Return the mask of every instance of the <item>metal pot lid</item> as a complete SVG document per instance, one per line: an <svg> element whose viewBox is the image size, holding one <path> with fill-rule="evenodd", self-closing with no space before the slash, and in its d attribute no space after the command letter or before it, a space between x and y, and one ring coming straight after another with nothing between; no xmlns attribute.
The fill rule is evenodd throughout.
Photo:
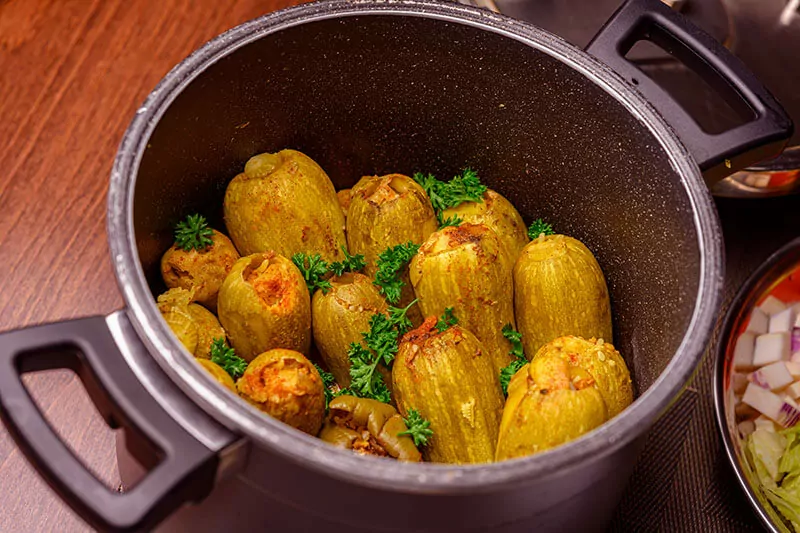
<svg viewBox="0 0 800 533"><path fill-rule="evenodd" d="M113 263L132 323L160 367L190 398L221 423L284 458L330 475L369 486L390 486L395 490L421 493L438 491L473 492L556 472L563 473L578 467L587 458L599 458L612 453L641 434L680 392L700 360L716 319L722 283L723 253L721 236L713 204L697 165L666 122L639 93L613 71L584 52L547 32L486 11L460 5L407 0L374 2L366 1L331 0L284 10L241 25L212 40L172 70L153 91L138 111L124 137L112 171L108 209L108 232ZM696 302L685 334L673 358L655 382L620 415L584 437L553 450L525 458L480 466L455 466L435 464L400 464L361 456L335 448L266 416L241 401L233 401L178 343L159 314L140 263L133 228L133 198L139 164L151 133L175 97L202 71L223 56L263 36L306 22L340 17L374 15L420 16L472 26L514 39L547 54L575 70L615 98L654 135L679 178L693 207L692 215L697 232L700 269Z"/></svg>
<svg viewBox="0 0 800 533"><path fill-rule="evenodd" d="M800 44L800 3L796 0L662 0L666 4L679 11L738 56L778 98L796 122L800 120L800 69L786 67L796 63L795 52ZM618 0L544 2L536 0L460 0L463 4L475 5L535 24L564 38L576 46L584 48L620 4ZM661 49L652 46L633 49L628 57L650 76L661 84L704 125L712 130L722 128L739 120L735 111L721 101L717 94L701 85L685 67ZM760 163L723 179L712 188L712 195L728 197L759 198L800 193L800 131L797 131L782 155Z"/></svg>

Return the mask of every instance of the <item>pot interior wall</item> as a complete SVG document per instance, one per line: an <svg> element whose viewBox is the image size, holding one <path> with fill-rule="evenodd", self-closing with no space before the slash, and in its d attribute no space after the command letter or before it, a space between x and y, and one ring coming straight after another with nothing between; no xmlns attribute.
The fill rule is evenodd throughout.
<svg viewBox="0 0 800 533"><path fill-rule="evenodd" d="M684 185L653 135L617 101L578 72L550 56L504 36L457 23L411 16L366 15L302 24L264 37L221 59L191 82L171 105L152 134L139 169L134 205L134 226L142 264L155 294L163 290L158 269L160 256L171 243L171 226L190 212L202 212L224 231L220 207L227 182L240 172L250 155L292 147L308 154L327 171L337 188L350 187L361 175L421 171L448 178L467 165L477 170L485 183L512 200L528 223L542 216L558 230L582 240L595 253L607 277L612 299L616 344L630 365L639 394L658 377L674 354L690 321L698 286L700 253L690 204Z"/></svg>

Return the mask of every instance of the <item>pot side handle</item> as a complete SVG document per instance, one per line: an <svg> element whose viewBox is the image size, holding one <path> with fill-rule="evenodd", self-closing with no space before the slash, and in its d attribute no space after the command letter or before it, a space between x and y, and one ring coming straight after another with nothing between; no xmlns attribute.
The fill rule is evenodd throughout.
<svg viewBox="0 0 800 533"><path fill-rule="evenodd" d="M762 160L777 156L793 133L792 121L781 105L744 64L727 49L681 14L671 9L659 0L628 0L620 7L588 45L586 51L608 65L627 80L635 85L674 128L703 171L706 182L711 185L736 171ZM672 55L697 74L736 110L754 117L750 121L718 134L706 133L670 94L624 57L639 40L651 41Z"/></svg>
<svg viewBox="0 0 800 533"><path fill-rule="evenodd" d="M27 328L0 334L0 416L20 449L39 473L71 508L93 526L103 531L132 531L149 530L183 503L203 499L213 486L218 463L217 455L193 437L171 418L141 384L123 359L103 317L93 317ZM50 369L71 369L79 376L93 402L111 428L124 428L127 439L135 439L140 446L147 445L159 460L138 484L123 494L111 490L95 478L49 425L22 382L21 374Z"/></svg>

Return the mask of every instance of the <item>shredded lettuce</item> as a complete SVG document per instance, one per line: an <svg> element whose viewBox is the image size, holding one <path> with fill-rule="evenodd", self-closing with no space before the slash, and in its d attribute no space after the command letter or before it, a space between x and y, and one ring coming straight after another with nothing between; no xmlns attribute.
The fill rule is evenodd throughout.
<svg viewBox="0 0 800 533"><path fill-rule="evenodd" d="M800 474L800 426L796 426L780 432L780 433L786 440L785 448L779 464L779 472L786 474Z"/></svg>
<svg viewBox="0 0 800 533"><path fill-rule="evenodd" d="M790 491L781 487L775 488L766 488L765 493L769 500L787 520L791 522L796 532L800 530L797 526L800 521L800 496L795 492Z"/></svg>
<svg viewBox="0 0 800 533"><path fill-rule="evenodd" d="M800 533L800 425L777 433L759 428L748 437L745 452L750 463L753 467L766 497L784 518L790 522L795 532Z"/></svg>
<svg viewBox="0 0 800 533"><path fill-rule="evenodd" d="M757 475L761 483L764 488L777 487L776 483L781 479L781 472L779 466L780 461L786 447L786 439L783 435L762 429L758 429L750 435L748 442L748 448Z"/></svg>

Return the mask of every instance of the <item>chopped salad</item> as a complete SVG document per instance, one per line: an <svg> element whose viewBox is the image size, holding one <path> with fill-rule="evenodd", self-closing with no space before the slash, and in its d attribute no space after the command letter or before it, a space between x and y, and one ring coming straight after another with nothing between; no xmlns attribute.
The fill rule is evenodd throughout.
<svg viewBox="0 0 800 533"><path fill-rule="evenodd" d="M745 328L739 334L734 346L732 383L736 401L735 413L739 431L744 443L745 455L756 476L767 499L792 526L796 532L800 532L800 267L770 294L753 310Z"/></svg>

